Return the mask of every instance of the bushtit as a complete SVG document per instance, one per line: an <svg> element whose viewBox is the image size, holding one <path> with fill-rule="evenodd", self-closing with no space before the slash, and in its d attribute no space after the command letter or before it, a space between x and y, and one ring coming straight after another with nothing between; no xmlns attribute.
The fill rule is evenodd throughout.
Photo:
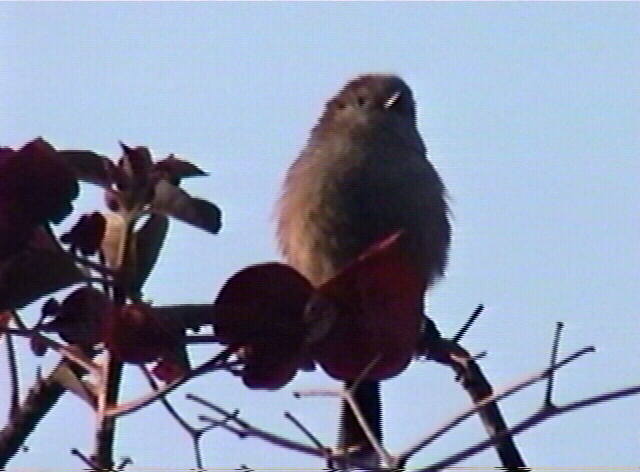
<svg viewBox="0 0 640 472"><path fill-rule="evenodd" d="M410 88L398 76L373 74L358 77L347 83L337 95L328 102L304 149L288 171L278 206L278 237L281 250L288 263L307 277L316 286L323 283L375 242L397 230L403 230L402 248L429 287L445 268L450 240L450 227L444 186L436 171L426 158L426 149L417 129L415 104ZM374 434L381 440L382 434L379 382L364 380L356 389L355 398ZM343 405L339 445L343 450L353 452L371 450L371 446L351 411Z"/></svg>

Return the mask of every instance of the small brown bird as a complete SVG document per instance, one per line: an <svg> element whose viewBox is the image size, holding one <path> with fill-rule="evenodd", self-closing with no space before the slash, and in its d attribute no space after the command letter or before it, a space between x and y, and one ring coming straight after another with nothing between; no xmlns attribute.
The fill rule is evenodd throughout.
<svg viewBox="0 0 640 472"><path fill-rule="evenodd" d="M391 75L372 74L354 78L327 104L304 149L288 171L278 206L278 237L281 250L288 263L302 273L316 286L328 280L375 242L395 231L403 230L402 249L429 287L444 272L450 240L450 228L445 188L437 172L426 158L426 149L417 129L415 104L411 90L401 78ZM356 389L355 398L367 422L378 439L382 439L381 410L379 381L364 380ZM344 451L364 453L372 448L349 408L343 405L339 444Z"/></svg>

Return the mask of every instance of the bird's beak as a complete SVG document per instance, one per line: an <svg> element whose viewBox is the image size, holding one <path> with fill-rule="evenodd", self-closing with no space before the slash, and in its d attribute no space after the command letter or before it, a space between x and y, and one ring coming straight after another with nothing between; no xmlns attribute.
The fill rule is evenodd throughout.
<svg viewBox="0 0 640 472"><path fill-rule="evenodd" d="M401 95L401 91L396 91L384 102L383 107L386 109L388 109L394 105Z"/></svg>

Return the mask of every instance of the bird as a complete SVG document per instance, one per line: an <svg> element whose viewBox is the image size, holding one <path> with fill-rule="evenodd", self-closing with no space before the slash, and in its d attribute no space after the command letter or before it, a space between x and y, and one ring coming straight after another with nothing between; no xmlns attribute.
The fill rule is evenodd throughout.
<svg viewBox="0 0 640 472"><path fill-rule="evenodd" d="M427 150L417 128L415 103L412 91L403 79L394 74L362 74L350 80L326 104L303 149L287 171L276 208L278 246L286 262L305 276L317 287L329 280L375 242L395 231L402 231L402 251L423 279L426 290L443 275L447 262L451 236L447 191L437 171L427 158ZM378 441L382 442L382 410L379 381L365 379L357 383L353 396L369 427ZM373 454L373 448L349 407L343 401L338 444L339 449L350 454ZM353 379L345 383L346 388L353 386Z"/></svg>

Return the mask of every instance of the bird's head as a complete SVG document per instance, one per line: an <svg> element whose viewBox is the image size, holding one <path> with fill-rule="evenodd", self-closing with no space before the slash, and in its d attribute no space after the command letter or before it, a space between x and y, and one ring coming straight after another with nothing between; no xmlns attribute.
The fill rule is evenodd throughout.
<svg viewBox="0 0 640 472"><path fill-rule="evenodd" d="M402 121L415 122L415 104L411 90L403 80L395 75L379 74L369 74L356 77L347 83L327 104L319 125L334 125L341 128L362 125L372 125L392 121Z"/></svg>

